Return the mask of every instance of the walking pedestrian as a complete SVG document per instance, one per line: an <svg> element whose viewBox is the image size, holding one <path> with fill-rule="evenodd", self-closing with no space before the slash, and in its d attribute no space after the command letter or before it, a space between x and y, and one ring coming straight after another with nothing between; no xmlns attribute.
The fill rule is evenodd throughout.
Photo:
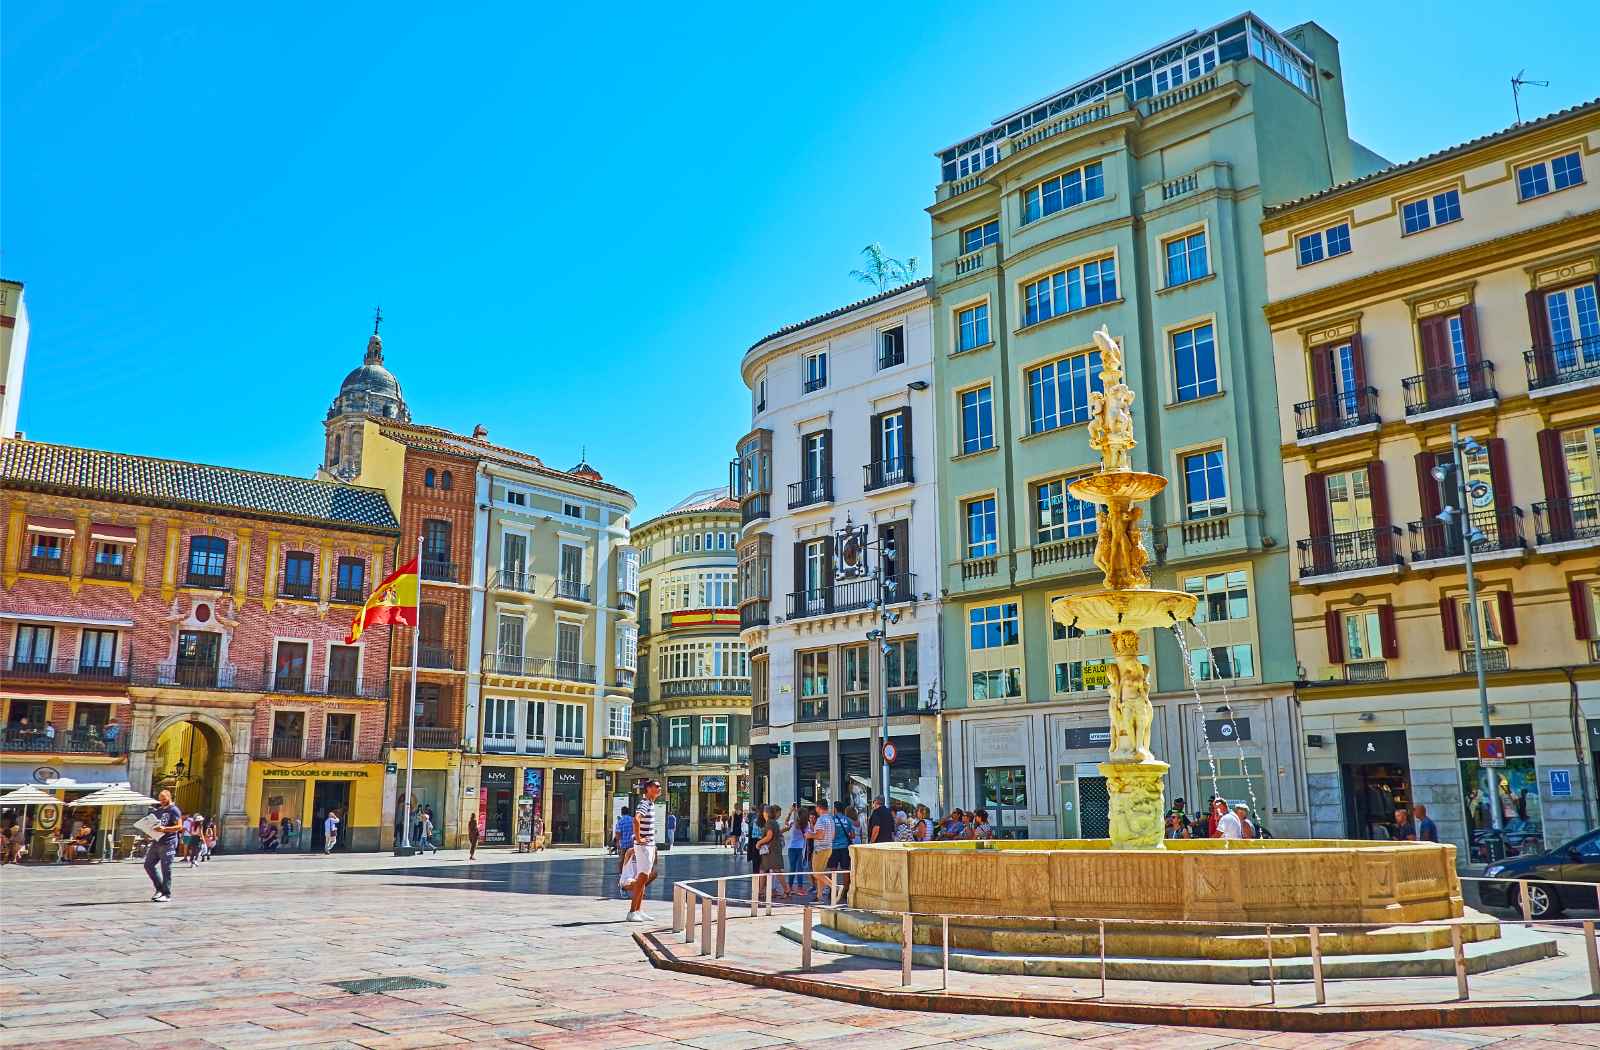
<svg viewBox="0 0 1600 1050"><path fill-rule="evenodd" d="M418 838L418 849L419 853L431 850L436 854L439 846L433 841L434 828L431 810L425 808L422 815L420 832Z"/></svg>
<svg viewBox="0 0 1600 1050"><path fill-rule="evenodd" d="M336 809L330 808L324 820L324 855L330 855L333 851L337 842L340 823L340 818Z"/></svg>
<svg viewBox="0 0 1600 1050"><path fill-rule="evenodd" d="M760 836L757 841L758 869L766 877L769 898L787 898L788 894L785 888L783 834L780 808L774 805L765 807L761 811L763 818Z"/></svg>
<svg viewBox="0 0 1600 1050"><path fill-rule="evenodd" d="M642 797L633 814L633 842L619 878L619 886L630 893L630 911L625 919L630 922L649 922L651 917L642 911L644 893L656 877L656 801L662 789L658 780L646 780L642 790Z"/></svg>
<svg viewBox="0 0 1600 1050"><path fill-rule="evenodd" d="M475 860L475 854L480 835L480 830L476 813L469 815L469 822L467 830L467 834L469 845L469 862Z"/></svg>
<svg viewBox="0 0 1600 1050"><path fill-rule="evenodd" d="M847 807L843 801L835 801L832 814L834 832L828 867L830 871L838 872L838 879L841 891L848 888L850 874L851 846L857 841L858 829L853 807Z"/></svg>
<svg viewBox="0 0 1600 1050"><path fill-rule="evenodd" d="M184 856L191 868L196 866L199 862L200 846L200 838L203 827L203 815L191 814L183 820L182 844Z"/></svg>
<svg viewBox="0 0 1600 1050"><path fill-rule="evenodd" d="M815 818L807 835L812 847L811 868L811 889L816 892L819 903L823 898L823 885L831 885L831 881L827 876L834 838L834 826L827 801L820 801L814 804Z"/></svg>
<svg viewBox="0 0 1600 1050"><path fill-rule="evenodd" d="M1426 806L1422 804L1417 804L1413 806L1416 827L1416 840L1426 842L1439 842L1436 824L1427 815Z"/></svg>
<svg viewBox="0 0 1600 1050"><path fill-rule="evenodd" d="M895 825L893 813L884 803L883 798L877 797L872 800L867 825L867 843L871 844L892 842L895 836Z"/></svg>
<svg viewBox="0 0 1600 1050"><path fill-rule="evenodd" d="M171 871L177 848L179 835L183 833L183 817L178 807L173 804L171 791L164 788L158 795L158 805L150 814L158 822L153 831L159 836L147 846L144 862L144 868L153 885L155 891L151 902L165 902L171 900Z"/></svg>
<svg viewBox="0 0 1600 1050"><path fill-rule="evenodd" d="M783 827L787 856L787 868L788 872L786 890L798 893L804 887L805 854L806 840L805 836L806 820L797 803L792 803Z"/></svg>
<svg viewBox="0 0 1600 1050"><path fill-rule="evenodd" d="M218 829L215 820L211 818L206 818L202 832L202 862L209 861L215 850L218 838Z"/></svg>
<svg viewBox="0 0 1600 1050"><path fill-rule="evenodd" d="M634 818L630 807L623 806L614 825L612 839L610 845L612 851L617 855L619 863L619 873L626 864L635 840L636 830Z"/></svg>

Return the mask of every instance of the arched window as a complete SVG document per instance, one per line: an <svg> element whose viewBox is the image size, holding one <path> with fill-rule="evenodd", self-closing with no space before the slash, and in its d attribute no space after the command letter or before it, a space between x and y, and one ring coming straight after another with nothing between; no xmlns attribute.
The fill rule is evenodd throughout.
<svg viewBox="0 0 1600 1050"><path fill-rule="evenodd" d="M441 484L442 489L447 490L451 490L453 486L453 479L452 474L448 469L442 473Z"/></svg>
<svg viewBox="0 0 1600 1050"><path fill-rule="evenodd" d="M331 460L331 465L337 465L340 463L342 448L342 435L335 434L334 439Z"/></svg>
<svg viewBox="0 0 1600 1050"><path fill-rule="evenodd" d="M435 485L435 472L433 468L426 468L424 475L424 486L432 489Z"/></svg>

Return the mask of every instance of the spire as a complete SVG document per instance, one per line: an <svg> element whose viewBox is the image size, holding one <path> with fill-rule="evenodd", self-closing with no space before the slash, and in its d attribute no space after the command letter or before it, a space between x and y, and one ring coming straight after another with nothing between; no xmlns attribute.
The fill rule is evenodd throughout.
<svg viewBox="0 0 1600 1050"><path fill-rule="evenodd" d="M379 331L383 318L380 305L374 309L374 330L372 335L369 339L363 363L367 365L381 365L383 362L381 337Z"/></svg>

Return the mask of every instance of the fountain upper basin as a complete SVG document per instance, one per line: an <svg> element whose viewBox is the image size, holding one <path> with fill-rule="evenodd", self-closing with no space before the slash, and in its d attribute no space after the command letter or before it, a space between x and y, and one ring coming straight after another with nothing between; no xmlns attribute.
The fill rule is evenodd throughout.
<svg viewBox="0 0 1600 1050"><path fill-rule="evenodd" d="M1113 470L1087 475L1071 483L1068 487L1073 496L1083 501L1102 505L1118 500L1131 503L1149 500L1164 490L1168 482L1162 475L1128 470Z"/></svg>
<svg viewBox="0 0 1600 1050"><path fill-rule="evenodd" d="M1142 588L1119 591L1102 590L1055 599L1052 604L1053 615L1060 624L1087 630L1094 629L1135 631L1159 627L1166 627L1189 620L1194 613L1198 598L1193 594L1177 591Z"/></svg>

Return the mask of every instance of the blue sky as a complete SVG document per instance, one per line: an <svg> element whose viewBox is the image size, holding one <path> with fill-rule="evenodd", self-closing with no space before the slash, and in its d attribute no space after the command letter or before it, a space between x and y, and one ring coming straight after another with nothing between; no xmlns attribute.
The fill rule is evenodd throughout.
<svg viewBox="0 0 1600 1050"><path fill-rule="evenodd" d="M25 283L34 326L20 426L40 439L307 475L321 456L321 420L343 374L359 362L374 305L383 305L386 352L418 420L465 431L483 422L494 439L568 468L581 454L638 496L641 519L697 488L724 482L733 441L748 428L748 399L736 367L745 348L777 327L857 298L865 290L847 276L868 241L926 260L935 150L1015 108L1174 35L1237 15L1238 5L970 4L659 5L645 9L510 4L500 8L343 4L269 9L187 4L88 5L7 3L0 26L0 274ZM1314 16L1341 41L1353 134L1387 157L1403 160L1511 123L1510 76L1523 67L1552 86L1525 90L1524 114L1538 115L1599 95L1588 4L1498 5L1261 5L1254 10L1281 29Z"/></svg>

